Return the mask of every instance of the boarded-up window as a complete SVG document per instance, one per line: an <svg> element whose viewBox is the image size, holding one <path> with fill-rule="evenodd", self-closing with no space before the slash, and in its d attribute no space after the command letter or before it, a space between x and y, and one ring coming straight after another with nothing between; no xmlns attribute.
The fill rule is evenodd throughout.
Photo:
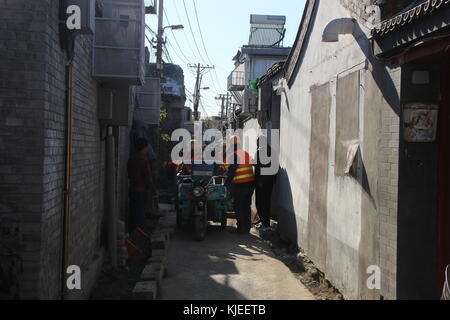
<svg viewBox="0 0 450 320"><path fill-rule="evenodd" d="M358 71L338 79L337 84L336 119L336 134L335 157L335 176L344 176L345 174L347 163L347 155L351 142L359 139L359 115L360 93L360 73Z"/></svg>
<svg viewBox="0 0 450 320"><path fill-rule="evenodd" d="M324 85L311 88L311 96L312 100L311 113L311 132L310 155L310 178L309 201L308 234L310 255L316 262L322 265L326 265L327 239L327 205L328 183L328 175L330 143L330 114L331 104L330 83Z"/></svg>

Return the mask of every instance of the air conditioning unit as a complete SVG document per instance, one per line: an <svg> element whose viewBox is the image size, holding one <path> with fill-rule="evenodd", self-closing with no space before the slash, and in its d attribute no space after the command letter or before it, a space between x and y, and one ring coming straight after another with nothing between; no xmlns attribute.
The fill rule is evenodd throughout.
<svg viewBox="0 0 450 320"><path fill-rule="evenodd" d="M257 112L258 106L257 90L249 88L248 88L244 90L242 108L242 112L245 113L253 113Z"/></svg>
<svg viewBox="0 0 450 320"><path fill-rule="evenodd" d="M96 2L95 0L62 0L63 5L61 9L63 11L62 16L66 18L62 23L71 31L72 31L84 34L94 34L95 30L95 24Z"/></svg>
<svg viewBox="0 0 450 320"><path fill-rule="evenodd" d="M100 82L108 83L113 82L122 85L135 85L140 86L144 84L145 80L145 15L144 0L102 0L103 6L102 17L95 17L95 26L96 28L93 39L94 44L92 64L93 76Z"/></svg>

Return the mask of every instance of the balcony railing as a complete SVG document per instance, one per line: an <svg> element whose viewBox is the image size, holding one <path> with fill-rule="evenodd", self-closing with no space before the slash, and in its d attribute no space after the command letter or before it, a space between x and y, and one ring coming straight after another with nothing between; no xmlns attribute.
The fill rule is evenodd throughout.
<svg viewBox="0 0 450 320"><path fill-rule="evenodd" d="M228 90L231 91L241 91L245 89L247 85L246 82L246 77L245 72L241 71L234 71L229 75L228 80Z"/></svg>

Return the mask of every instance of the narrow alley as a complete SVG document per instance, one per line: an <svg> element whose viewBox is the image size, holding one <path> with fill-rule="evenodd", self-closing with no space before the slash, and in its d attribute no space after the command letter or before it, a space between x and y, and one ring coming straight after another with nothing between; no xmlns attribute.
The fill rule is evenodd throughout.
<svg viewBox="0 0 450 320"><path fill-rule="evenodd" d="M207 239L203 242L194 242L190 230L177 230L174 235L167 250L167 277L161 281L160 299L165 300L314 300L314 296L307 289L290 271L287 266L277 259L269 246L254 231L249 235L238 235L230 234L231 227L227 230L222 230L218 225L210 225L207 234ZM171 219L175 228L175 214L173 213ZM229 226L233 226L234 221L229 218Z"/></svg>
<svg viewBox="0 0 450 320"><path fill-rule="evenodd" d="M450 0L224 0L0 0L0 300L156 300L160 307L167 301L235 301L269 300L268 306L278 300L317 302L323 300L450 300Z"/></svg>

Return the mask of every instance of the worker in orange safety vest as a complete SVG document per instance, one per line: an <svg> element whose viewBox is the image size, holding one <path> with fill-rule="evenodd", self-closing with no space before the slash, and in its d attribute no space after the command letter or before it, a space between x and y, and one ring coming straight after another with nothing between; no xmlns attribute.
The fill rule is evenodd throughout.
<svg viewBox="0 0 450 320"><path fill-rule="evenodd" d="M255 188L255 180L251 156L242 148L240 138L234 135L231 139L232 154L227 159L228 170L227 175L226 186L230 187L231 194L234 199L237 222L237 229L233 230L233 233L242 234L249 234L251 227L251 206L252 198Z"/></svg>

